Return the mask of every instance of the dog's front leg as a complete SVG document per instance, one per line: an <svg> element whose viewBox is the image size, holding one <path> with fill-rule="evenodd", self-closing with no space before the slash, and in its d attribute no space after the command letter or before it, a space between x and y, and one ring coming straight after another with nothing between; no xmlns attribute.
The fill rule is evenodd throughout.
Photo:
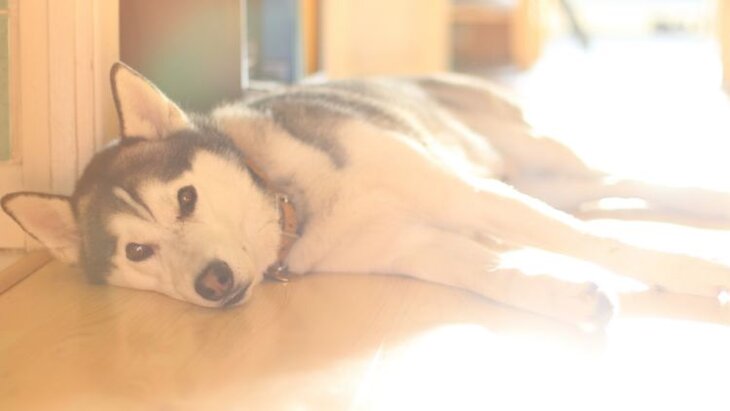
<svg viewBox="0 0 730 411"><path fill-rule="evenodd" d="M577 278L574 282L548 275L531 275L516 269L502 267L499 252L464 235L420 224L399 226L384 237L384 231L377 227L365 232L317 266L317 271L350 272L363 272L401 275L467 290L504 304L557 319L568 323L602 325L611 318L613 311L611 300L589 278Z"/></svg>

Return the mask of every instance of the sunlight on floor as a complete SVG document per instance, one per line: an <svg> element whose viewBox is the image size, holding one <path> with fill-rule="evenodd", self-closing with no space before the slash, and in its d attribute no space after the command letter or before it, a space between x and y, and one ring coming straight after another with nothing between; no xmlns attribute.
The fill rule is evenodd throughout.
<svg viewBox="0 0 730 411"><path fill-rule="evenodd" d="M452 409L466 410L487 409L512 410L544 409L579 410L659 409L664 410L727 410L726 386L730 357L724 354L730 344L730 328L682 321L652 320L623 321L610 329L601 344L606 347L599 351L547 342L529 337L499 335L477 325L459 324L440 327L421 334L393 349L375 356L352 409L400 410L405 409L433 410Z"/></svg>

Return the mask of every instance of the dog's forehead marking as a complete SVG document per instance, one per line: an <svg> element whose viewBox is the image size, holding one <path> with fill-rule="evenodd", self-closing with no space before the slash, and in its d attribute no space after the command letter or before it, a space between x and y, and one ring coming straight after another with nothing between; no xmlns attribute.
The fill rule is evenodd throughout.
<svg viewBox="0 0 730 411"><path fill-rule="evenodd" d="M74 206L75 204L76 217L77 219L81 216L87 215L92 201L92 196L90 193L86 193L77 197Z"/></svg>
<svg viewBox="0 0 730 411"><path fill-rule="evenodd" d="M137 199L125 189L119 186L115 186L112 191L116 198L120 200L130 208L141 218L149 222L155 221L156 220L152 211L141 199Z"/></svg>

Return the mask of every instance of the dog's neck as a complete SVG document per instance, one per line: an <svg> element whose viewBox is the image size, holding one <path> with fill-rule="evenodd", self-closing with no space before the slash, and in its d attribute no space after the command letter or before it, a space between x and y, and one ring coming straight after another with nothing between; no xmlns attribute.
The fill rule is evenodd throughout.
<svg viewBox="0 0 730 411"><path fill-rule="evenodd" d="M270 265L264 273L264 276L270 279L284 282L288 281L288 268L286 262L288 255L294 244L299 237L298 231L299 227L299 223L295 207L289 198L287 194L276 189L261 169L253 162L247 159L246 162L248 167L252 174L261 181L268 191L273 194L279 214L280 232L280 241L276 261Z"/></svg>

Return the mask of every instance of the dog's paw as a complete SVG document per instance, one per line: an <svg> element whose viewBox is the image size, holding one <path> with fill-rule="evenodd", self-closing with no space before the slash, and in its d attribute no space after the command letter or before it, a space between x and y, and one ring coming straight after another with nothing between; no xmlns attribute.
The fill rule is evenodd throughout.
<svg viewBox="0 0 730 411"><path fill-rule="evenodd" d="M591 294L592 304L591 312L588 316L586 323L603 328L613 319L617 312L618 308L618 299L616 295L605 291L594 284L590 284L586 287L590 288L589 294Z"/></svg>
<svg viewBox="0 0 730 411"><path fill-rule="evenodd" d="M543 314L564 322L594 328L604 328L614 316L618 308L617 297L603 290L594 283L561 283L554 286L545 300L541 310Z"/></svg>

